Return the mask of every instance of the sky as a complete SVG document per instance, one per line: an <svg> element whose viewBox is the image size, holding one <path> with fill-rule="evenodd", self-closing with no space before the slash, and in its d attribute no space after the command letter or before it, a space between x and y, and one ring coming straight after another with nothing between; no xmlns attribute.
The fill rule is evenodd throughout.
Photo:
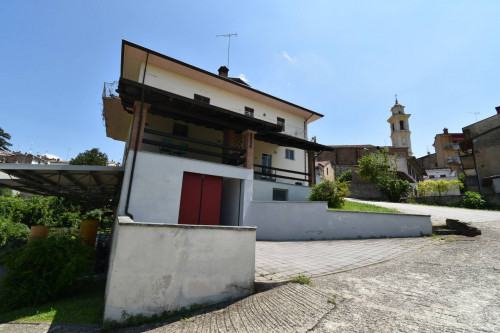
<svg viewBox="0 0 500 333"><path fill-rule="evenodd" d="M322 114L323 118L309 125L309 137L316 136L319 143L329 145L371 144L378 146L391 145L389 119L396 94L400 103L411 116L409 122L413 152L417 158L433 151L434 137L446 127L452 132L461 132L462 127L496 114L495 107L500 105L500 0L412 1L237 1L208 1L174 0L152 1L53 0L37 1L3 0L0 15L1 110L0 125L11 136L12 150L42 154L48 153L69 159L86 150L98 147L112 160L121 161L125 144L106 137L102 116L102 94L104 82L119 80L121 43L124 39L209 71L216 73L219 66L227 64L227 39L215 35L237 33L231 40L229 76L242 76L254 88Z"/></svg>

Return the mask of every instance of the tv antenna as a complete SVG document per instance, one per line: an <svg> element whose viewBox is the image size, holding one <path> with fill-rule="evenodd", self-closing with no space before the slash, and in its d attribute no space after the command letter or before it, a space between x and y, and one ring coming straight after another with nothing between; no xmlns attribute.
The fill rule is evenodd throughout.
<svg viewBox="0 0 500 333"><path fill-rule="evenodd" d="M475 115L476 123L477 121L477 115L481 113L479 112L468 112L474 114Z"/></svg>
<svg viewBox="0 0 500 333"><path fill-rule="evenodd" d="M228 39L228 55L227 66L229 69L229 64L230 48L230 41L232 36L233 36L237 37L237 33L232 33L234 34L229 33L231 34L224 34L216 35L216 37L227 37Z"/></svg>

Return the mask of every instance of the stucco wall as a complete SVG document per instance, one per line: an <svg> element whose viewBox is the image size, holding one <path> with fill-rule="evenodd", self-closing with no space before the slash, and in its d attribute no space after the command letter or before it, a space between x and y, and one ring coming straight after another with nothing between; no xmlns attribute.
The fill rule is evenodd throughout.
<svg viewBox="0 0 500 333"><path fill-rule="evenodd" d="M288 201L306 201L310 193L310 187L291 184L288 184L270 181L254 180L253 193L252 200L257 201L273 201L273 188L288 190Z"/></svg>
<svg viewBox="0 0 500 333"><path fill-rule="evenodd" d="M417 215L344 211L337 211L327 210L326 202L252 202L244 225L257 225L257 240L310 240L333 239L348 239L382 237L413 237L432 234L430 215Z"/></svg>
<svg viewBox="0 0 500 333"><path fill-rule="evenodd" d="M174 73L148 63L147 73L145 79L145 84L151 86L164 90L172 92L185 97L192 98L195 93L210 98L210 104L218 106L239 113L244 113L245 106L249 107L254 109L254 114L256 118L263 119L273 123L277 123L277 117L285 118L285 126L289 125L301 130L300 134L295 135L304 138L304 122L305 118L279 109L252 99L244 97L212 85L206 84L188 77ZM141 72L140 77L142 77L143 67L141 67Z"/></svg>
<svg viewBox="0 0 500 333"><path fill-rule="evenodd" d="M172 311L195 304L209 304L243 297L253 292L255 261L255 227L219 227L136 223L126 217L120 217L112 253L105 296L105 307L104 320L123 321L122 315L123 311L131 315L142 314L147 316Z"/></svg>
<svg viewBox="0 0 500 333"><path fill-rule="evenodd" d="M228 179L236 179L241 180L242 189L239 197L229 197L233 206L241 205L239 220L244 220L245 208L249 206L252 195L253 171L248 169L186 158L147 152L138 152L130 197L129 210L135 220L151 222L168 223L178 223L179 209L183 176L183 172L188 172L218 176ZM124 216L128 185L134 152L130 151L127 158L119 206L118 215ZM233 224L238 225L237 221Z"/></svg>

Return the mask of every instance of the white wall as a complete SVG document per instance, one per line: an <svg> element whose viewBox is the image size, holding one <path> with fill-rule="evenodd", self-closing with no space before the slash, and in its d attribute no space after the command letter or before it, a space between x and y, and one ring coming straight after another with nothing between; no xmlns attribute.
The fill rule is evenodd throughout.
<svg viewBox="0 0 500 333"><path fill-rule="evenodd" d="M306 158L304 150L298 149L297 148L281 147L277 145L261 141L256 140L254 148L254 164L262 165L262 154L271 154L271 167L301 172L307 172ZM305 178L298 174L284 172L279 170L277 174L288 177ZM286 149L294 150L294 160L286 159ZM279 181L291 184L295 184L296 180L278 179ZM303 183L308 184L304 179ZM256 170L260 170L260 168L256 168Z"/></svg>
<svg viewBox="0 0 500 333"><path fill-rule="evenodd" d="M155 66L151 64L148 64L145 84L154 87L193 99L195 93L210 98L210 104L224 108L239 113L244 113L245 106L253 108L255 117L266 120L272 123L277 123L277 117L285 118L285 125L291 125L303 131L304 125L305 118L256 101L233 93L215 86L209 85L182 75L177 74ZM305 137L303 132L296 136ZM142 65L140 77L142 78L143 67Z"/></svg>
<svg viewBox="0 0 500 333"><path fill-rule="evenodd" d="M269 181L258 180L254 180L253 193L252 201L273 201L273 188L283 189L288 190L288 201L307 201L310 193L311 188L307 186L303 186Z"/></svg>
<svg viewBox="0 0 500 333"><path fill-rule="evenodd" d="M135 220L174 224L178 222L179 209L183 176L183 172L189 172L217 176L225 178L242 180L240 221L244 219L245 210L249 206L252 195L253 171L248 169L186 158L147 152L138 152L129 204L129 211L133 216ZM130 151L126 160L122 189L118 211L118 215L125 215L125 205L134 152ZM232 204L238 205L241 197L232 197Z"/></svg>
<svg viewBox="0 0 500 333"><path fill-rule="evenodd" d="M294 240L348 239L382 237L413 237L432 234L432 227L429 215L417 215L344 211L327 210L327 204L323 202L252 202L244 224L257 226L257 240L273 240L277 241Z"/></svg>
<svg viewBox="0 0 500 333"><path fill-rule="evenodd" d="M253 292L255 261L255 227L194 226L142 223L137 223L126 217L119 217L119 227L115 231L105 296L105 307L104 320L123 321L122 314L124 310L131 315L142 314L148 316L176 310L195 304L210 304L245 297Z"/></svg>

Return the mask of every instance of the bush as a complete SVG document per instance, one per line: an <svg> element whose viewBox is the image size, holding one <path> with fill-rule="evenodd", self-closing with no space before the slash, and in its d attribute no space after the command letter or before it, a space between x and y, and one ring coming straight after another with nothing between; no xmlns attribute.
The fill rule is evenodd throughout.
<svg viewBox="0 0 500 333"><path fill-rule="evenodd" d="M388 178L386 181L385 185L381 186L379 183L379 187L382 193L387 197L389 201L394 202L400 202L401 198L409 194L411 190L411 186L409 182L405 180Z"/></svg>
<svg viewBox="0 0 500 333"><path fill-rule="evenodd" d="M482 196L478 193L470 191L468 191L463 194L461 198L459 199L458 204L460 207L476 209L480 209L485 207L486 206L486 202Z"/></svg>
<svg viewBox="0 0 500 333"><path fill-rule="evenodd" d="M352 170L350 169L340 175L337 179L340 182L347 182L352 181Z"/></svg>
<svg viewBox="0 0 500 333"><path fill-rule="evenodd" d="M321 182L313 187L312 186L311 192L308 199L312 201L328 201L328 208L338 208L342 207L345 201L345 197L350 194L348 187L348 182L330 181L324 178L323 178Z"/></svg>
<svg viewBox="0 0 500 333"><path fill-rule="evenodd" d="M7 310L25 306L43 303L64 296L68 296L78 289L85 281L84 276L91 276L93 265L93 248L83 245L79 239L73 239L65 237L34 241L20 248L10 250L5 261L8 269L0 287L0 303L2 308Z"/></svg>
<svg viewBox="0 0 500 333"><path fill-rule="evenodd" d="M29 227L21 223L16 223L4 218L0 217L0 248L6 245L7 243L18 240L22 242L27 242L28 238L30 232Z"/></svg>

